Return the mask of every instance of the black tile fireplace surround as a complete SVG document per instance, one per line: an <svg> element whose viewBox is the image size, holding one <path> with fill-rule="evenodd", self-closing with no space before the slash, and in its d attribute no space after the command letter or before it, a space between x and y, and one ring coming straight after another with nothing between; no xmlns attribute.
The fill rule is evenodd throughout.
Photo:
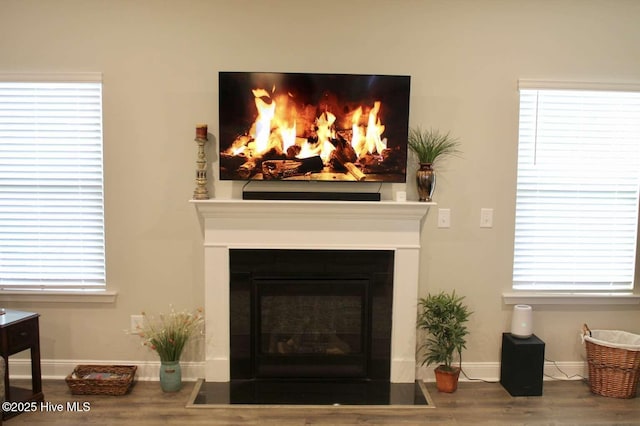
<svg viewBox="0 0 640 426"><path fill-rule="evenodd" d="M391 323L394 251L388 250L289 250L231 249L230 254L230 358L231 380L311 380L390 381Z"/></svg>
<svg viewBox="0 0 640 426"><path fill-rule="evenodd" d="M226 403L237 404L348 405L428 405L420 383L390 383L391 336L394 260L394 250L299 250L277 249L231 249L229 253L230 267L230 365L231 381L227 383L202 383L195 404L220 404L220 395L227 395Z"/></svg>

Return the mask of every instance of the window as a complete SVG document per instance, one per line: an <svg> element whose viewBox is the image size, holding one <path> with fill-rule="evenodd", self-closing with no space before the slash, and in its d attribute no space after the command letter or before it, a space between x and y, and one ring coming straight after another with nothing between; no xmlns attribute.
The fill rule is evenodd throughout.
<svg viewBox="0 0 640 426"><path fill-rule="evenodd" d="M0 74L0 290L105 291L105 256L104 233L102 138L102 84L100 74L85 74L74 76L33 76Z"/></svg>
<svg viewBox="0 0 640 426"><path fill-rule="evenodd" d="M593 90L594 87L574 89L520 82L520 119L514 251L513 288L519 290L605 291L610 292L633 289L636 260L640 175L640 91L620 90Z"/></svg>

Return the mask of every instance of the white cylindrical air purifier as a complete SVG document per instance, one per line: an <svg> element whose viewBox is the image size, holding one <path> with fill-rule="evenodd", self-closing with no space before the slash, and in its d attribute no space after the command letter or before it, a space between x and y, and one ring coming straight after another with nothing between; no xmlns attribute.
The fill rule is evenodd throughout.
<svg viewBox="0 0 640 426"><path fill-rule="evenodd" d="M525 339L530 337L533 333L532 314L532 310L531 306L527 305L515 305L513 311L512 323L511 328L511 333L514 337L519 338Z"/></svg>

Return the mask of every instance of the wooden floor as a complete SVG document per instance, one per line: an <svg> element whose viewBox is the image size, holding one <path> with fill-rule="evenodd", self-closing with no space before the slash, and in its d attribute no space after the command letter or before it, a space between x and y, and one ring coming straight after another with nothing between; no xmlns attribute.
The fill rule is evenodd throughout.
<svg viewBox="0 0 640 426"><path fill-rule="evenodd" d="M462 382L455 394L439 394L432 383L426 383L436 408L372 408L326 407L316 408L286 407L253 408L241 407L219 408L184 408L196 383L188 382L179 393L165 394L160 390L158 382L138 382L129 394L122 396L75 396L70 393L64 381L45 381L43 388L46 400L52 404L59 403L65 405L64 412L44 412L24 413L5 421L4 426L33 425L258 425L451 425L471 424L480 425L640 425L640 397L628 400L601 397L590 393L588 385L581 381L564 381L544 382L543 397L511 397L499 384L472 382ZM66 405L75 402L88 403L89 412L68 411Z"/></svg>

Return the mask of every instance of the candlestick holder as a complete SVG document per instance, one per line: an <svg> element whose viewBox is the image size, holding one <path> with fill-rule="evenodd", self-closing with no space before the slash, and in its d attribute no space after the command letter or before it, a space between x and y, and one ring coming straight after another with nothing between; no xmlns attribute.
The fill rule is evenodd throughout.
<svg viewBox="0 0 640 426"><path fill-rule="evenodd" d="M193 194L193 199L198 200L202 200L209 199L209 194L206 187L207 183L207 161L205 151L205 146L207 139L206 127L204 127L204 134L200 127L197 130L195 140L198 146L198 151L196 165L196 187Z"/></svg>

